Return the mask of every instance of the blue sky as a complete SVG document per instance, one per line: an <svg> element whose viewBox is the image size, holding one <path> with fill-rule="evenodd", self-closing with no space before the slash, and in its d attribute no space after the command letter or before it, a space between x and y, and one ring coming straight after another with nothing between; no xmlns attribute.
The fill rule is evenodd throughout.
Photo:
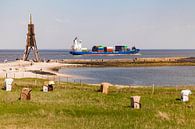
<svg viewBox="0 0 195 129"><path fill-rule="evenodd" d="M123 45L123 44L131 46L135 45L142 49L195 49L195 1L191 0L14 0L0 0L0 41L1 45L0 49L23 49L25 45L27 29L27 25L29 21L29 13L31 12L33 16L33 23L35 24L35 28L37 44L40 49L66 49L71 47L73 38L77 36L83 41L83 47L90 47L101 44L103 45L112 46L119 44Z"/></svg>

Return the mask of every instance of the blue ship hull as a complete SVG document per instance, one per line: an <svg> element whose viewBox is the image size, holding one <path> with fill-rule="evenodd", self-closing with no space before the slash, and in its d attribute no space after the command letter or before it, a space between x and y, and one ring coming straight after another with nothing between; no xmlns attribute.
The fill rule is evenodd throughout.
<svg viewBox="0 0 195 129"><path fill-rule="evenodd" d="M75 55L122 55L135 54L139 53L140 50L139 49L135 49L135 50L126 51L122 51L108 52L95 52L89 51L85 52L77 51L70 51L70 54Z"/></svg>

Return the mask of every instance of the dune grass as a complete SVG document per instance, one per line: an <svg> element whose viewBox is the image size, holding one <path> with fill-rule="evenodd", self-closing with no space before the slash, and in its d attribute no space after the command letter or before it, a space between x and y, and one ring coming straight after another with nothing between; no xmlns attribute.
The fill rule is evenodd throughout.
<svg viewBox="0 0 195 129"><path fill-rule="evenodd" d="M110 92L107 96L98 92L99 86L92 86L84 84L62 83L56 83L55 88L53 92L44 93L40 91L45 80L41 79L31 79L16 79L14 82L13 89L10 93L0 89L0 129L12 128L10 129L19 128L32 129L43 128L56 129L60 128L67 129L128 129L132 128L139 129L165 129L195 128L195 97L192 93L190 97L190 102L183 103L176 99L180 97L180 90L186 87L160 87L156 87L153 96L151 87L125 88L120 89L113 87L110 88ZM22 101L18 100L22 87L32 87L32 99L29 101ZM142 108L140 110L130 109L130 96L134 95L140 95L141 97ZM187 87L192 90L192 92L195 91L195 87Z"/></svg>

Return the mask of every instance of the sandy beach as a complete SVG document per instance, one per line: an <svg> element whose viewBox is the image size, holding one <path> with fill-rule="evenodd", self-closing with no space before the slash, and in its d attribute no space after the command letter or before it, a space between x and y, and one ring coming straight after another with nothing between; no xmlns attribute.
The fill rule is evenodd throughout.
<svg viewBox="0 0 195 129"><path fill-rule="evenodd" d="M54 62L47 63L45 62L38 62L38 63L27 61L23 61L19 60L17 61L4 63L0 63L0 77L5 78L3 77L18 78L35 78L33 77L40 78L44 78L54 76L67 77L71 77L71 76L63 74L57 73L59 72L54 70L54 69L62 67L72 66L75 64L65 64Z"/></svg>

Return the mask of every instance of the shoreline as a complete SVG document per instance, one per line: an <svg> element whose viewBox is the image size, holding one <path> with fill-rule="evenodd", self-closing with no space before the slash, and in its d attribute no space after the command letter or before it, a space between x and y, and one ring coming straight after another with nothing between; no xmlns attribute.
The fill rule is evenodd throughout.
<svg viewBox="0 0 195 129"><path fill-rule="evenodd" d="M11 62L4 63L0 63L0 77L5 78L5 77L16 78L48 78L46 79L58 77L71 78L76 78L80 76L73 75L69 75L62 73L58 73L59 69L63 68L67 68L88 67L150 67L171 66L195 66L195 58L191 57L167 57L165 58L146 58L126 59L108 59L102 60L98 59L94 60L84 59L72 59L56 60L52 60L49 62L39 62L23 61L19 60Z"/></svg>

